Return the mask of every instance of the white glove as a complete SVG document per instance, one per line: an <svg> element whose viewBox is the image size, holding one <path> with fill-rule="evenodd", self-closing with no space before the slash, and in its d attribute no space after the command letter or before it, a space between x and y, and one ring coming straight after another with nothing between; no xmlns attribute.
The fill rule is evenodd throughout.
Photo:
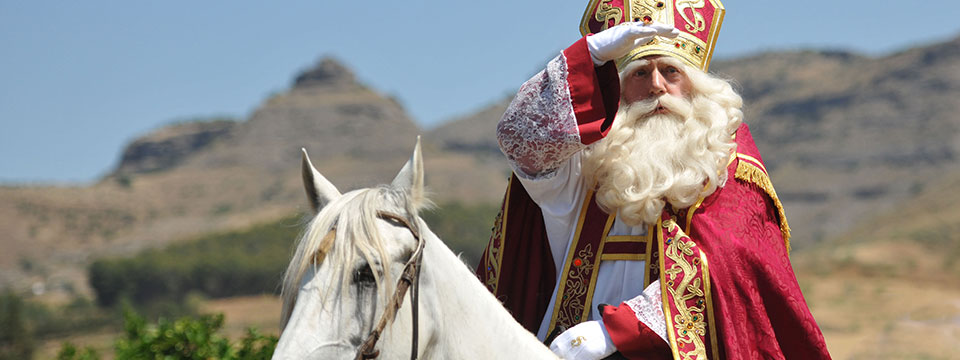
<svg viewBox="0 0 960 360"><path fill-rule="evenodd" d="M609 61L624 56L635 48L648 42L657 35L669 38L676 38L681 32L670 25L655 22L647 25L642 22L629 22L612 27L595 34L586 37L589 51L595 65L600 66Z"/></svg>
<svg viewBox="0 0 960 360"><path fill-rule="evenodd" d="M602 321L586 321L570 328L558 335L550 345L550 349L556 354L564 359L602 359L613 354L617 350L605 328Z"/></svg>

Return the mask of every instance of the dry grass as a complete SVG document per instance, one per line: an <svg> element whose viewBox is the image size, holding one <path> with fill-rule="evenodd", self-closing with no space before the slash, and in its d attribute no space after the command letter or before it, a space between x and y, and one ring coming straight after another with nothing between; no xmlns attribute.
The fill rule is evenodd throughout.
<svg viewBox="0 0 960 360"><path fill-rule="evenodd" d="M896 211L863 224L846 235L794 256L794 265L811 310L821 327L834 359L955 359L960 351L960 267L957 260L960 250L960 183L954 179L947 179L911 201L903 204Z"/></svg>
<svg viewBox="0 0 960 360"><path fill-rule="evenodd" d="M224 327L222 333L234 341L244 336L248 328L252 327L265 334L279 335L279 323L282 304L278 296L263 295L259 296L236 297L227 299L211 300L201 305L201 312L208 313L223 313L225 317Z"/></svg>
<svg viewBox="0 0 960 360"><path fill-rule="evenodd" d="M823 332L832 356L837 359L948 359L960 352L960 289L954 284L944 284L895 278L871 278L858 275L835 274L826 276L801 276L807 301Z"/></svg>

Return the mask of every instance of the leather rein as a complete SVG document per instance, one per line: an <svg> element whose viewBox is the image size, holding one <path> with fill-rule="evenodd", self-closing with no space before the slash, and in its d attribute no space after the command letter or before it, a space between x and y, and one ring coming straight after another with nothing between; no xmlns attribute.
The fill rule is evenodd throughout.
<svg viewBox="0 0 960 360"><path fill-rule="evenodd" d="M417 227L413 226L408 219L395 214L383 211L378 211L377 216L382 219L397 222L408 229L418 243L416 248L405 265L401 276L397 283L396 288L375 328L369 334L366 339L357 350L355 360L362 360L373 359L379 356L380 352L375 347L383 331L389 322L394 319L400 308L407 290L412 286L411 294L412 314L412 337L411 360L417 359L418 339L418 307L419 277L425 243L419 232Z"/></svg>

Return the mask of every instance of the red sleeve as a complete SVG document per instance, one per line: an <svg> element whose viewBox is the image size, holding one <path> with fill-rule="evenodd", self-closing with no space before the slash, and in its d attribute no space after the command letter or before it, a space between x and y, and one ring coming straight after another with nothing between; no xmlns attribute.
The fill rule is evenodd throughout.
<svg viewBox="0 0 960 360"><path fill-rule="evenodd" d="M620 92L619 76L614 62L608 62L599 67L595 67L587 47L586 36L563 51L567 61L568 71L568 85L582 143L588 145L603 138L610 129L618 109Z"/></svg>
<svg viewBox="0 0 960 360"><path fill-rule="evenodd" d="M629 359L672 359L672 354L669 345L658 335L643 323L638 320L632 308L625 303L621 303L619 307L609 306L603 307L602 316L604 325L618 351L625 357Z"/></svg>

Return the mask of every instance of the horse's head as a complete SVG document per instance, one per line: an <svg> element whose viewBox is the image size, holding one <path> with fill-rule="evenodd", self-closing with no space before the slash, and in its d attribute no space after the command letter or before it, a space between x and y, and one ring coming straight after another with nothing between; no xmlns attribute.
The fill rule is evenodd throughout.
<svg viewBox="0 0 960 360"><path fill-rule="evenodd" d="M412 319L409 293L404 299L395 317L392 310L386 308L391 301L406 264L418 247L417 233L421 230L429 232L416 214L425 205L422 160L418 141L413 155L390 185L356 190L343 194L317 171L304 150L302 164L303 179L308 199L315 215L305 228L284 278L283 287L282 334L273 359L353 359L371 332L384 317L387 325L376 347L381 359L410 357ZM420 334L431 334L430 321L424 321L430 314L420 313Z"/></svg>

